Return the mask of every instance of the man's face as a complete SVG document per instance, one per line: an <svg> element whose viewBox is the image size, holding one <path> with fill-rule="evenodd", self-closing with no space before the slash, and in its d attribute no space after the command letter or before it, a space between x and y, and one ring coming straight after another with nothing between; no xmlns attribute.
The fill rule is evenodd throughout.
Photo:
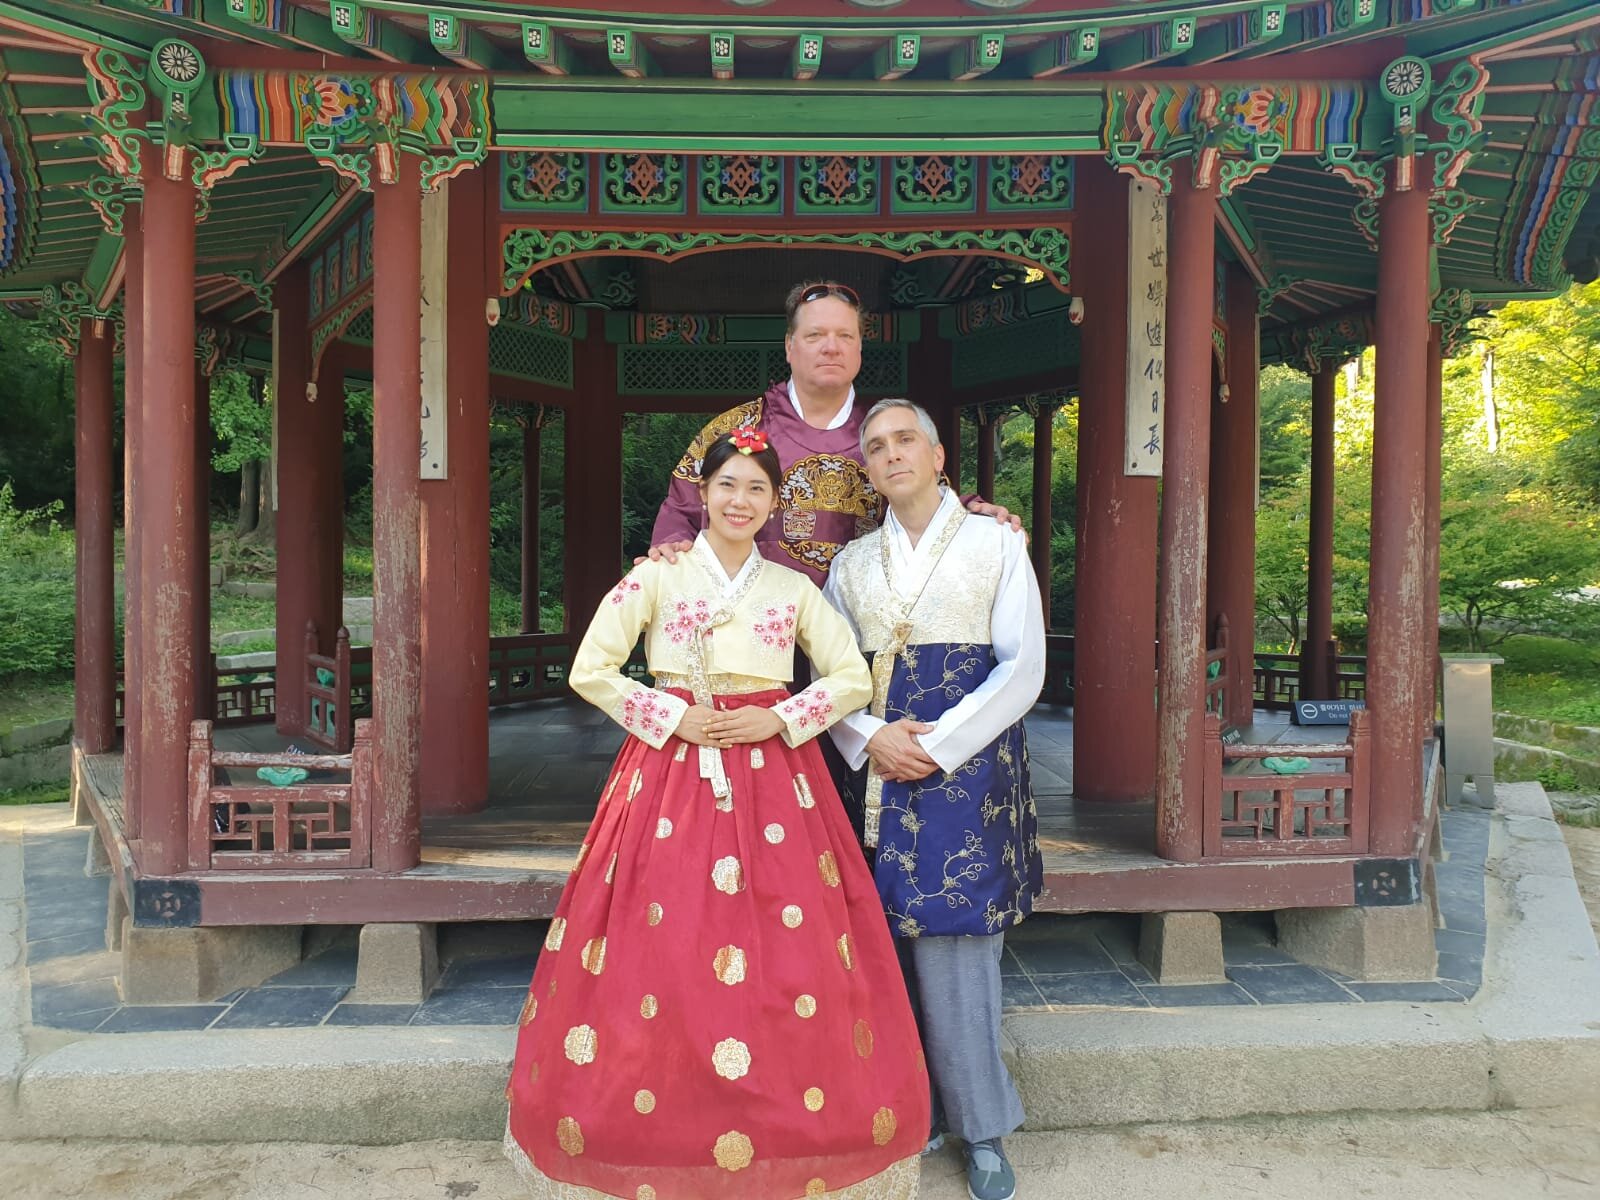
<svg viewBox="0 0 1600 1200"><path fill-rule="evenodd" d="M865 430L865 465L871 484L892 503L914 497L925 490L936 489L944 461L944 447L932 445L913 411L905 408L890 408L875 416Z"/></svg>
<svg viewBox="0 0 1600 1200"><path fill-rule="evenodd" d="M859 372L861 364L860 318L857 310L847 302L834 296L824 296L802 304L796 314L795 329L785 338L786 354L796 387L803 393L835 391L849 386Z"/></svg>

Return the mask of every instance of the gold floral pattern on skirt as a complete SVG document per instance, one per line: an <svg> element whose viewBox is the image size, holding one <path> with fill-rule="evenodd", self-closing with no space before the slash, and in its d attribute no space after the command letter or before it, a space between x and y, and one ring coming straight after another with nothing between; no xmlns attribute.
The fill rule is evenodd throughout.
<svg viewBox="0 0 1600 1200"><path fill-rule="evenodd" d="M545 951L556 952L560 950L563 942L566 925L566 918L556 917L551 922L544 943Z"/></svg>
<svg viewBox="0 0 1600 1200"><path fill-rule="evenodd" d="M562 1117L557 1126L557 1141L563 1151L574 1158L584 1152L584 1139L578 1122L570 1117Z"/></svg>
<svg viewBox="0 0 1600 1200"><path fill-rule="evenodd" d="M817 1010L817 1002L811 994L801 994L796 1000L794 1005L796 1014L803 1019L808 1019L814 1016Z"/></svg>
<svg viewBox="0 0 1600 1200"><path fill-rule="evenodd" d="M897 1129L897 1121L895 1115L889 1107L880 1107L874 1115L872 1126L872 1135L875 1144L879 1146L887 1145L893 1138Z"/></svg>
<svg viewBox="0 0 1600 1200"><path fill-rule="evenodd" d="M734 1038L725 1038L716 1045L711 1056L713 1067L717 1075L728 1080L738 1080L748 1074L751 1066L751 1055L746 1044Z"/></svg>
<svg viewBox="0 0 1600 1200"><path fill-rule="evenodd" d="M718 1166L728 1171L737 1171L748 1167L754 1158L754 1148L750 1139L743 1133L736 1131L730 1131L718 1137L713 1150L715 1160Z"/></svg>
<svg viewBox="0 0 1600 1200"><path fill-rule="evenodd" d="M731 944L719 948L713 960L713 971L718 981L730 987L742 983L746 976L747 959L744 950Z"/></svg>
<svg viewBox="0 0 1600 1200"><path fill-rule="evenodd" d="M781 914L781 920L785 927L792 929L797 928L803 923L803 911L800 906L791 904L784 907Z"/></svg>
<svg viewBox="0 0 1600 1200"><path fill-rule="evenodd" d="M803 1097L803 1102L806 1109L814 1113L819 1111L823 1108L825 1100L823 1090L818 1087L811 1087L806 1090Z"/></svg>
<svg viewBox="0 0 1600 1200"><path fill-rule="evenodd" d="M593 975L597 976L603 973L606 949L606 937L589 939L580 955L582 966Z"/></svg>
<svg viewBox="0 0 1600 1200"><path fill-rule="evenodd" d="M717 860L713 867L711 876L714 887L720 892L729 895L735 895L744 889L744 874L742 866L737 857L729 855Z"/></svg>
<svg viewBox="0 0 1600 1200"><path fill-rule="evenodd" d="M634 1103L635 1110L642 1114L648 1114L654 1111L656 1100L654 1093L647 1089L641 1089L635 1092Z"/></svg>
<svg viewBox="0 0 1600 1200"><path fill-rule="evenodd" d="M863 1019L856 1021L853 1031L853 1042L857 1055L863 1058L870 1057L873 1051L874 1040L871 1028L867 1021Z"/></svg>
<svg viewBox="0 0 1600 1200"><path fill-rule="evenodd" d="M593 1063L597 1056L597 1034L593 1027L585 1024L572 1027L567 1033L564 1044L566 1057L575 1064L581 1066Z"/></svg>
<svg viewBox="0 0 1600 1200"><path fill-rule="evenodd" d="M824 884L831 888L836 888L840 886L841 878L836 857L833 851L829 850L824 852L819 856L818 865L819 874Z"/></svg>

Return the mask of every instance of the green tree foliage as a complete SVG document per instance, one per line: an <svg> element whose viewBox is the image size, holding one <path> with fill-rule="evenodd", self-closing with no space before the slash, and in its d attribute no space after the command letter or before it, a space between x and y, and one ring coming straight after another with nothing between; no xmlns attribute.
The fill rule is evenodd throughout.
<svg viewBox="0 0 1600 1200"><path fill-rule="evenodd" d="M219 447L213 456L213 469L219 472L237 472L247 462L267 459L271 452L272 414L270 405L257 391L248 375L241 371L222 371L212 377L210 391L210 419Z"/></svg>
<svg viewBox="0 0 1600 1200"><path fill-rule="evenodd" d="M1309 531L1306 494L1304 489L1282 487L1265 497L1257 512L1256 531L1256 613L1282 635L1288 653L1298 653L1303 639L1307 602L1307 574Z"/></svg>
<svg viewBox="0 0 1600 1200"><path fill-rule="evenodd" d="M1282 365L1269 365L1261 371L1259 383L1261 483L1263 494L1296 485L1305 469L1310 453L1311 419L1311 395L1309 378L1301 372Z"/></svg>
<svg viewBox="0 0 1600 1200"><path fill-rule="evenodd" d="M0 481L12 484L17 502L25 509L41 508L59 500L68 509L73 502L74 418L74 382L71 363L42 326L0 308Z"/></svg>
<svg viewBox="0 0 1600 1200"><path fill-rule="evenodd" d="M1471 650L1485 650L1514 635L1528 633L1563 636L1600 632L1600 604L1573 599L1574 592L1592 582L1600 565L1600 517L1583 512L1547 492L1528 488L1514 471L1495 461L1457 463L1444 479L1441 501L1440 558L1441 613L1464 628Z"/></svg>
<svg viewBox="0 0 1600 1200"><path fill-rule="evenodd" d="M657 512L666 495L669 482L687 447L705 424L718 410L701 413L638 413L625 415L623 422L623 536L624 564L647 551Z"/></svg>
<svg viewBox="0 0 1600 1200"><path fill-rule="evenodd" d="M1496 438L1493 449L1519 462L1535 479L1589 505L1600 506L1600 282L1572 286L1564 295L1550 301L1509 303L1480 325L1478 347L1469 356L1479 368L1479 394L1482 398L1485 373L1490 377Z"/></svg>

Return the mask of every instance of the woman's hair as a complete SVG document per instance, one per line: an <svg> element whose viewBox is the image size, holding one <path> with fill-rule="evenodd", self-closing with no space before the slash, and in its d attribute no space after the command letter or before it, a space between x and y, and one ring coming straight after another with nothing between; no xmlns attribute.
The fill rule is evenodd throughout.
<svg viewBox="0 0 1600 1200"><path fill-rule="evenodd" d="M742 455L757 463L766 473L772 484L775 502L782 483L781 465L776 451L769 443L764 449L746 451L736 445L733 434L725 434L718 437L707 451L702 462L700 480L702 486L707 485L732 457Z"/></svg>

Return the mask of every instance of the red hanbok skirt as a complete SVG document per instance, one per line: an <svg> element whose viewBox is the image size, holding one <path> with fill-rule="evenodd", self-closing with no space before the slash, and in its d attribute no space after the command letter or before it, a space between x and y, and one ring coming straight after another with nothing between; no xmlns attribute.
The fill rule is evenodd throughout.
<svg viewBox="0 0 1600 1200"><path fill-rule="evenodd" d="M673 737L658 751L631 736L621 750L550 930L521 1016L511 1079L506 1151L537 1196L576 1200L798 1200L803 1197L899 1200L917 1195L919 1156L929 1130L929 1083L914 1020L876 889L815 743L791 750L778 738L721 752L733 795L719 802L699 773L698 748ZM777 691L718 698L717 708L775 704L788 693Z"/></svg>

